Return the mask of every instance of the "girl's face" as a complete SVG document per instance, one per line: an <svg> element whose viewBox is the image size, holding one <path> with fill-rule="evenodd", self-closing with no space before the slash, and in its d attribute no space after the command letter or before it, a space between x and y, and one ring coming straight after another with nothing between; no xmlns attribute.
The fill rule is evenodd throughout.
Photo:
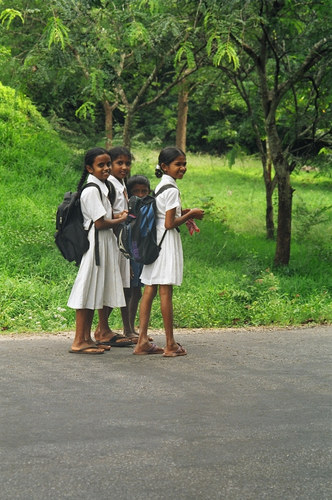
<svg viewBox="0 0 332 500"><path fill-rule="evenodd" d="M177 157L168 165L162 163L161 167L164 173L170 176L174 179L176 180L178 179L182 179L187 170L186 165L186 157L181 155Z"/></svg>
<svg viewBox="0 0 332 500"><path fill-rule="evenodd" d="M93 175L102 182L105 182L110 174L111 160L109 155L107 154L104 154L96 156L92 165L87 165L86 168L89 173Z"/></svg>
<svg viewBox="0 0 332 500"><path fill-rule="evenodd" d="M149 187L144 184L142 184L136 183L131 190L131 194L138 197L142 198L148 195L150 192Z"/></svg>
<svg viewBox="0 0 332 500"><path fill-rule="evenodd" d="M111 164L111 173L114 177L120 181L121 181L129 174L131 166L131 161L128 156L124 155L119 155Z"/></svg>

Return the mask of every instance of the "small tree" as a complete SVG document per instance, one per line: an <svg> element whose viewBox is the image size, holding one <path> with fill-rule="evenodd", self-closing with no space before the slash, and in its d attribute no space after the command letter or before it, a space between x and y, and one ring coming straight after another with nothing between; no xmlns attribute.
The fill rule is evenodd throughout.
<svg viewBox="0 0 332 500"><path fill-rule="evenodd" d="M190 2L139 0L101 0L97 2L81 2L54 0L49 4L36 0L36 9L31 10L24 0L18 0L25 23L17 41L8 34L7 40L10 45L18 44L17 57L28 71L24 73L29 94L35 94L37 89L43 89L36 100L42 105L42 100L48 106L46 94L57 95L54 99L54 109L58 108L60 102L65 103L81 118L94 119L96 110L103 110L106 140L109 146L112 140L113 113L117 108L124 118L123 143L129 148L135 114L140 110L156 102L182 81L184 77L196 71L198 64L199 51L194 46L198 9Z"/></svg>
<svg viewBox="0 0 332 500"><path fill-rule="evenodd" d="M224 66L224 70L230 77L247 105L249 114L253 119L253 125L257 130L257 139L259 135L258 129L260 119L264 126L266 141L258 141L258 147L263 161L265 184L273 190L273 182L268 165L271 158L275 171L278 190L278 221L276 250L274 259L275 265L287 265L290 259L291 237L291 222L293 189L290 182L290 176L296 164L291 153L295 140L303 130L290 134L283 134L283 127L280 119L283 102L291 94L295 104L303 95L308 99L306 108L318 98L319 73L326 71L326 64L331 62L331 45L330 26L326 19L330 19L328 6L318 1L312 1L296 3L289 0L255 0L245 2L234 0L230 2L209 2L210 12L207 21L207 32L209 36L208 50L217 66L220 62L217 57L221 49L220 40L224 35L226 29L229 34L229 42L236 46L240 64L236 72ZM306 124L306 131L317 132L317 118L313 112L311 123ZM312 84L312 92L306 94L301 91L305 79ZM256 87L259 98L259 109L253 109L253 104L258 102L252 92ZM268 209L273 207L270 199L268 200ZM292 111L296 116L295 105Z"/></svg>

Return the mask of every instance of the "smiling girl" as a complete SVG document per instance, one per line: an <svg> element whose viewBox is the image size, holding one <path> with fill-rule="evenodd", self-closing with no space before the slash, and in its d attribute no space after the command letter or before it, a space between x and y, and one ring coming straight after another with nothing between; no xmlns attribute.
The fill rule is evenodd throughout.
<svg viewBox="0 0 332 500"><path fill-rule="evenodd" d="M128 304L130 297L130 262L118 249L117 257L122 281L123 291L125 298L125 303L121 310L124 335L114 333L109 326L109 317L112 312L112 307L105 311L105 316L99 316L99 322L95 331L95 336L97 344L102 346L123 347L131 347L133 344L132 340L126 336L130 331ZM130 172L132 160L132 154L128 149L122 146L117 146L108 151L111 160L110 169L110 173L108 180L113 186L116 194L113 206L113 213L115 218L124 211L128 211L128 198L125 181Z"/></svg>
<svg viewBox="0 0 332 500"><path fill-rule="evenodd" d="M141 276L141 280L145 285L140 308L140 317L139 340L133 353L138 355L163 353L164 357L182 356L187 354L186 350L175 341L173 331L173 305L172 301L173 285L181 285L183 273L183 258L182 245L178 227L191 219L203 219L204 211L197 208L182 210L181 205L180 194L176 184L176 180L181 180L187 171L186 157L184 152L176 147L167 147L161 151L155 173L157 177L163 177L155 190L156 195L164 185L173 185L174 189L170 188L162 192L156 199L157 213L156 212L157 241L160 241L166 229L165 235L159 256L155 262L144 266ZM166 338L166 345L164 350L149 342L147 333L153 299L156 295L159 286L159 291L162 314Z"/></svg>
<svg viewBox="0 0 332 500"><path fill-rule="evenodd" d="M98 147L90 150L85 154L84 170L76 190L82 192L80 198L81 208L84 220L84 227L88 230L92 220L93 224L88 234L90 245L88 250L83 256L77 276L68 301L68 306L76 310L76 326L75 337L70 352L81 354L103 354L109 347L102 348L96 345L91 338L91 326L95 309L103 317L102 311L106 308L120 307L125 305L122 282L117 260L118 256L117 242L112 229L127 218L127 211L121 212L115 220L113 217L107 181L110 173L111 158L106 150ZM96 265L95 258L95 230L98 231L100 265ZM100 187L88 186L82 191L86 178L88 183L92 183Z"/></svg>

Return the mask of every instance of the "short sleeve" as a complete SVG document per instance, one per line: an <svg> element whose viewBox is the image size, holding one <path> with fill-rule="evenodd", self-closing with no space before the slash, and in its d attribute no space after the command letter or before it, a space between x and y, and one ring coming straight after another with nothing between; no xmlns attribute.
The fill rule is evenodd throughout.
<svg viewBox="0 0 332 500"><path fill-rule="evenodd" d="M177 188L170 188L161 193L165 195L165 212L166 212L181 205L179 191Z"/></svg>
<svg viewBox="0 0 332 500"><path fill-rule="evenodd" d="M180 193L178 189L174 185L174 188L170 188L161 193L156 198L157 214L157 218L160 224L164 224L165 216L166 212L175 208L176 208L176 215L178 218L181 214L181 204ZM159 189L156 189L157 194Z"/></svg>
<svg viewBox="0 0 332 500"><path fill-rule="evenodd" d="M84 217L84 226L87 227L87 223L92 220L94 222L99 219L105 216L107 212L102 202L98 188L92 187L88 187L82 192L80 202L81 200L81 207L82 213Z"/></svg>

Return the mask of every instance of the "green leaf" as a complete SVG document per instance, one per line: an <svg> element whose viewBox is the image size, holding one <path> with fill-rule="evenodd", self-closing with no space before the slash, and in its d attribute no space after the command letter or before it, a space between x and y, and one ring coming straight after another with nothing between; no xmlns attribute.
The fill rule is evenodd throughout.
<svg viewBox="0 0 332 500"><path fill-rule="evenodd" d="M233 64L233 65L236 70L239 66L239 60L236 51L233 46L229 41L225 42L221 42L220 38L218 41L217 39L217 48L216 52L213 57L213 62L215 66L219 66L222 60L226 57L227 57L229 62Z"/></svg>
<svg viewBox="0 0 332 500"><path fill-rule="evenodd" d="M60 18L54 17L50 17L48 21L47 25L45 29L46 35L48 42L48 49L54 44L60 44L63 51L65 47L69 42L69 29L65 26Z"/></svg>
<svg viewBox="0 0 332 500"><path fill-rule="evenodd" d="M93 122L95 118L95 112L94 114L95 107L95 103L94 103L90 101L87 101L81 105L76 111L75 114L78 118L86 120L90 116L92 120Z"/></svg>
<svg viewBox="0 0 332 500"><path fill-rule="evenodd" d="M1 12L0 17L1 24L5 25L6 22L7 24L6 28L9 29L10 26L14 19L18 17L22 22L23 24L24 22L23 16L20 11L13 9L6 9Z"/></svg>
<svg viewBox="0 0 332 500"><path fill-rule="evenodd" d="M176 53L174 61L175 61L175 64L180 63L183 58L187 59L187 64L189 68L194 68L196 64L196 63L193 50L193 44L190 42L185 42Z"/></svg>

